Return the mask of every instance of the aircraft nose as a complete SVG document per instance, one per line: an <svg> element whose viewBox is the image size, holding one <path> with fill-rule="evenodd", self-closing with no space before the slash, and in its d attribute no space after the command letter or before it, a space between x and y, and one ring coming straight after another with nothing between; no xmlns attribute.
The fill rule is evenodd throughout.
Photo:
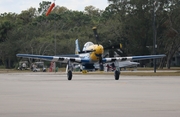
<svg viewBox="0 0 180 117"><path fill-rule="evenodd" d="M104 50L102 45L98 45L97 49L96 50L96 54L101 54L105 51Z"/></svg>

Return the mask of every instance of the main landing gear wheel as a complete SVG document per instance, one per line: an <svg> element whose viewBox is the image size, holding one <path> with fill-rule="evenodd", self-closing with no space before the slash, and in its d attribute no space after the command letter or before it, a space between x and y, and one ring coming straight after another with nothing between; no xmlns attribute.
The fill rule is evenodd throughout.
<svg viewBox="0 0 180 117"><path fill-rule="evenodd" d="M115 80L119 80L119 78L120 72L116 70L115 69L114 76L115 76Z"/></svg>
<svg viewBox="0 0 180 117"><path fill-rule="evenodd" d="M72 80L72 71L68 71L67 74L67 76L68 80Z"/></svg>

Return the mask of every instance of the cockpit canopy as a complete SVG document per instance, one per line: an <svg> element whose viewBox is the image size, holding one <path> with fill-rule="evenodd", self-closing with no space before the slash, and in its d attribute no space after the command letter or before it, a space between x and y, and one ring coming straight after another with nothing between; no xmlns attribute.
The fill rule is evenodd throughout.
<svg viewBox="0 0 180 117"><path fill-rule="evenodd" d="M89 46L91 46L95 44L91 42L87 42L84 44L83 51L89 50Z"/></svg>

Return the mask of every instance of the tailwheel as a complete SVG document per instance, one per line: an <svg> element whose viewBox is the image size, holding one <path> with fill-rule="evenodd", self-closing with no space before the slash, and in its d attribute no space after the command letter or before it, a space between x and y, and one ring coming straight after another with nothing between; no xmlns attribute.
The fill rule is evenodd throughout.
<svg viewBox="0 0 180 117"><path fill-rule="evenodd" d="M70 69L67 73L67 76L68 80L72 80L72 71Z"/></svg>
<svg viewBox="0 0 180 117"><path fill-rule="evenodd" d="M115 70L114 74L115 78L115 80L119 80L120 72L120 71Z"/></svg>

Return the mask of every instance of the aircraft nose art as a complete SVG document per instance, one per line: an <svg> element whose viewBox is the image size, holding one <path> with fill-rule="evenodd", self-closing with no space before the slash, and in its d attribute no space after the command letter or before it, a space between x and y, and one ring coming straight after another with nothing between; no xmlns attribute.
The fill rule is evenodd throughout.
<svg viewBox="0 0 180 117"><path fill-rule="evenodd" d="M96 54L101 54L105 51L104 50L102 45L98 45L96 50Z"/></svg>

